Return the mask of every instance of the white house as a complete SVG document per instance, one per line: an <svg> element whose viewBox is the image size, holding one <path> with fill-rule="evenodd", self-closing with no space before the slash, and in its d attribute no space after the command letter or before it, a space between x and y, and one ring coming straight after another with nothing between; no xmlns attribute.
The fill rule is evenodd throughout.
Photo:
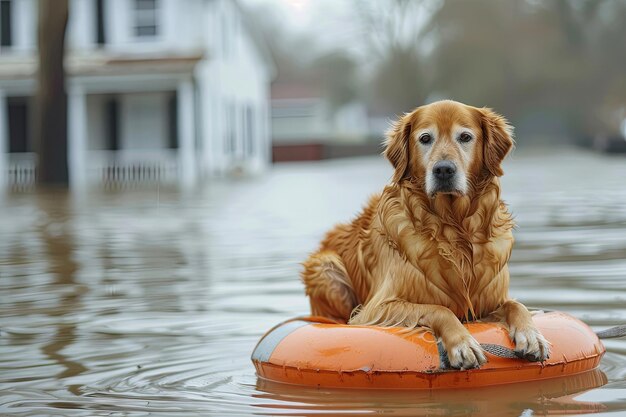
<svg viewBox="0 0 626 417"><path fill-rule="evenodd" d="M69 159L71 187L79 187L101 183L156 181L191 185L204 177L224 174L233 171L261 172L270 163L269 90L274 71L271 59L235 0L70 0L66 61L68 100ZM38 0L0 0L0 182L6 186L26 186L33 181L36 165L31 136L32 98L35 92L37 12Z"/></svg>

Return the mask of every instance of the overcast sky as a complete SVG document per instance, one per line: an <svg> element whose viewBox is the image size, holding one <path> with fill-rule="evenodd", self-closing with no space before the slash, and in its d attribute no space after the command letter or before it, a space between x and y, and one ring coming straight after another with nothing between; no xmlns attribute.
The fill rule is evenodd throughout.
<svg viewBox="0 0 626 417"><path fill-rule="evenodd" d="M313 54L331 49L339 49L348 50L360 57L363 64L370 58L364 45L372 39L369 32L372 28L365 28L360 11L357 7L364 7L372 9L379 17L378 22L385 22L385 16L393 15L393 7L387 7L382 0L323 0L240 0L241 4L248 10L252 10L255 18L263 19L265 13L273 15L264 18L271 22L276 22L287 36L291 34L296 38L300 37L312 40L315 52ZM404 38L410 42L415 42L415 34L425 22L430 12L425 11L432 2L414 2L408 14L396 13L396 17L401 16L400 20L394 20L398 33L399 38ZM429 47L427 40L422 39L420 47L426 51Z"/></svg>
<svg viewBox="0 0 626 417"><path fill-rule="evenodd" d="M264 9L278 16L277 20L288 33L292 33L296 36L304 36L312 39L323 48L330 48L337 46L345 48L355 41L359 33L360 27L355 23L352 8L354 4L354 0L240 0L242 5L250 10Z"/></svg>
<svg viewBox="0 0 626 417"><path fill-rule="evenodd" d="M255 8L261 6L270 8L283 17L285 26L295 31L309 31L319 28L320 19L334 21L346 16L353 4L351 0L240 0L243 5Z"/></svg>

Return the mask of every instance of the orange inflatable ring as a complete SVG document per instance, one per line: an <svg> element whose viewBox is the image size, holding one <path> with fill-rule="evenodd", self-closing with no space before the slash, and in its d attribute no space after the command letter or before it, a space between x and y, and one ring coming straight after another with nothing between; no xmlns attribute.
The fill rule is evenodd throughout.
<svg viewBox="0 0 626 417"><path fill-rule="evenodd" d="M340 324L318 317L299 318L287 321L273 328L261 338L251 357L259 377L270 381L301 385L334 388L436 389L480 387L539 380L578 374L594 369L598 366L605 350L597 336L587 325L575 318L560 312L538 312L532 317L536 325L552 346L550 358L543 363L531 362L505 354L514 348L506 330L500 323L475 322L464 324L478 342L486 349L488 362L479 369L463 370L445 369L445 352L429 331L420 329L409 334L402 333L401 329L370 326L356 326Z"/></svg>

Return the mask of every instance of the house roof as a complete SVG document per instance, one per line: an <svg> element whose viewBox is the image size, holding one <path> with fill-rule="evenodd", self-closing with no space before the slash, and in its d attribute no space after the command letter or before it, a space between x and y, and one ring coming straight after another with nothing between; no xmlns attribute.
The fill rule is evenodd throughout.
<svg viewBox="0 0 626 417"><path fill-rule="evenodd" d="M68 63L68 72L72 75L106 75L129 74L154 73L190 73L194 70L195 66L205 56L201 53L194 53L186 55L163 55L161 54L152 56L134 55L126 56L122 55L106 57L100 61L89 58L83 59L79 57L71 58Z"/></svg>
<svg viewBox="0 0 626 417"><path fill-rule="evenodd" d="M274 82L271 87L271 97L273 100L280 99L302 99L321 98L323 95L319 86L303 81L281 82Z"/></svg>
<svg viewBox="0 0 626 417"><path fill-rule="evenodd" d="M244 24L243 26L246 30L252 42L256 47L263 61L266 65L269 71L270 79L274 79L277 74L277 70L276 63L264 33L260 27L256 22L254 17L241 5L239 1L234 0L231 2L235 5Z"/></svg>
<svg viewBox="0 0 626 417"><path fill-rule="evenodd" d="M201 53L191 53L184 55L167 54L149 55L127 55L99 53L91 52L87 55L68 54L65 64L68 76L101 75L115 75L165 73L191 73L198 62L205 56ZM37 54L4 57L0 66L0 80L18 80L35 78L37 67Z"/></svg>

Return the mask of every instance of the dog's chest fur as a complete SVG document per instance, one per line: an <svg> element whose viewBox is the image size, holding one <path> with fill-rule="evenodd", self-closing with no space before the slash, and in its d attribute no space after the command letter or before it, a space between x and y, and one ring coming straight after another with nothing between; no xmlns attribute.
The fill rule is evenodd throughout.
<svg viewBox="0 0 626 417"><path fill-rule="evenodd" d="M495 310L508 296L508 270L506 266L510 255L513 242L512 231L513 224L509 214L497 195L487 195L470 208L454 207L449 211L436 212L436 207L425 207L423 202L407 194L387 195L383 193L377 207L372 229L378 232L371 235L373 252L387 252L390 256L372 256L371 272L377 274L390 274L389 279L394 281L394 295L411 302L421 304L433 302L448 307L460 318L481 317ZM469 212L467 216L455 216L458 210Z"/></svg>

